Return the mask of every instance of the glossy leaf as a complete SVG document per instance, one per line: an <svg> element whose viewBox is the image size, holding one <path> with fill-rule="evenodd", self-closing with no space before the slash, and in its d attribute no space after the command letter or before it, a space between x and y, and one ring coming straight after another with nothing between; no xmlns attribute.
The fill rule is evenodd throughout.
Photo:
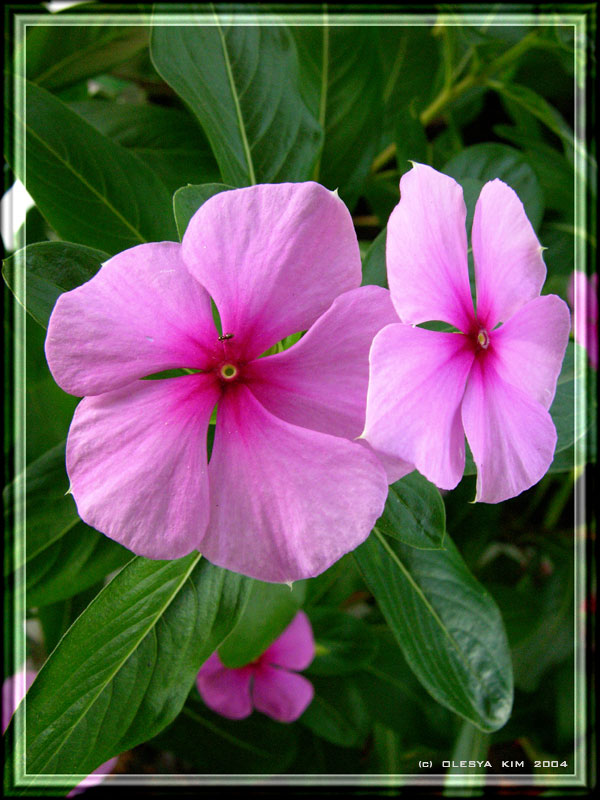
<svg viewBox="0 0 600 800"><path fill-rule="evenodd" d="M149 105L138 105L97 100L70 103L70 107L103 134L122 145L142 159L147 166L154 171L171 192L188 183L195 184L218 181L220 174L208 142L202 130L190 115L178 109Z"/></svg>
<svg viewBox="0 0 600 800"><path fill-rule="evenodd" d="M382 516L378 519L376 527L380 532L397 539L404 543L420 549L438 549L444 546L445 524L445 507L441 496L437 488L415 470L390 486L388 496Z"/></svg>
<svg viewBox="0 0 600 800"><path fill-rule="evenodd" d="M193 693L175 722L148 744L171 752L193 765L198 772L212 774L269 774L283 772L294 757L296 752L296 727L275 722L262 714L255 711L248 719L230 720L213 712L196 699Z"/></svg>
<svg viewBox="0 0 600 800"><path fill-rule="evenodd" d="M307 675L321 675L326 676L350 674L362 669L374 658L377 648L377 642L370 626L361 620L335 608L318 607L309 612L316 644L316 656L307 671Z"/></svg>
<svg viewBox="0 0 600 800"><path fill-rule="evenodd" d="M211 14L212 25L154 26L151 38L151 56L156 69L193 112L202 126L210 142L224 182L234 186L244 186L260 182L299 181L309 179L322 142L320 127L302 99L298 90L296 53L290 34L284 26L234 26L228 8L210 5L202 9Z"/></svg>
<svg viewBox="0 0 600 800"><path fill-rule="evenodd" d="M324 25L291 27L298 51L302 95L315 118L319 119L324 131L324 144L314 178L331 189L339 189L341 198L352 208L355 204L377 149L383 117L383 104L381 99L383 76L377 52L377 34L371 27L350 27L330 25L328 16L324 15Z"/></svg>
<svg viewBox="0 0 600 800"><path fill-rule="evenodd" d="M12 165L44 216L60 237L113 254L146 241L176 240L176 232L169 193L164 185L140 159L100 133L54 96L32 83L18 80L17 85L25 94L25 120L16 118L17 134L22 130L25 136L26 172L21 162Z"/></svg>
<svg viewBox="0 0 600 800"><path fill-rule="evenodd" d="M214 195L232 188L232 187L217 183L208 183L210 184L184 186L177 190L173 197L173 205L176 223L180 239L182 239L191 218L204 202Z"/></svg>
<svg viewBox="0 0 600 800"><path fill-rule="evenodd" d="M276 584L253 580L248 602L236 626L219 648L219 655L223 663L230 668L240 667L258 658L283 631L295 616L303 601L305 593L305 582L301 581L294 583L292 588L285 584Z"/></svg>
<svg viewBox="0 0 600 800"><path fill-rule="evenodd" d="M436 700L484 730L495 730L503 726L511 712L513 687L510 655L500 613L491 597L471 574L448 536L445 540L445 550L424 551L404 545L375 531L354 553L363 575L406 658L409 665L422 684Z"/></svg>
<svg viewBox="0 0 600 800"><path fill-rule="evenodd" d="M311 681L315 690L314 698L300 719L302 723L318 736L333 744L343 747L357 747L364 743L369 728L370 720L363 695L351 675L341 681L336 677L323 677L311 675Z"/></svg>
<svg viewBox="0 0 600 800"><path fill-rule="evenodd" d="M3 278L13 293L28 312L45 329L54 305L60 294L73 289L91 279L101 266L110 257L106 253L80 245L67 242L52 241L35 243L17 252L3 262Z"/></svg>
<svg viewBox="0 0 600 800"><path fill-rule="evenodd" d="M72 625L43 667L26 697L26 741L17 740L16 761L24 765L31 781L38 774L87 774L109 758L146 740L167 726L179 713L192 686L199 667L234 626L246 600L249 584L246 578L213 566L195 553L173 561L154 561L136 557L119 572ZM72 786L78 779L72 776L68 781Z"/></svg>

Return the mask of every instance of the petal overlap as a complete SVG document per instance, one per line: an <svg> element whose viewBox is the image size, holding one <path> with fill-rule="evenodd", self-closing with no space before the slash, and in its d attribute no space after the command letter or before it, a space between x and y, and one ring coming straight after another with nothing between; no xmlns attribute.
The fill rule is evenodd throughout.
<svg viewBox="0 0 600 800"><path fill-rule="evenodd" d="M304 612L299 611L291 622L280 635L267 649L260 659L272 665L299 671L306 669L312 661L315 655L315 645L311 623Z"/></svg>
<svg viewBox="0 0 600 800"><path fill-rule="evenodd" d="M254 673L252 667L233 669L229 669L224 666L215 651L199 671L196 683L204 701L212 710L230 719L242 719L252 714L253 706L250 692L251 688L251 679Z"/></svg>
<svg viewBox="0 0 600 800"><path fill-rule="evenodd" d="M254 704L256 709L281 722L290 722L296 720L304 711L313 699L314 691L312 684L304 676L266 665L261 665L254 678L253 693Z"/></svg>

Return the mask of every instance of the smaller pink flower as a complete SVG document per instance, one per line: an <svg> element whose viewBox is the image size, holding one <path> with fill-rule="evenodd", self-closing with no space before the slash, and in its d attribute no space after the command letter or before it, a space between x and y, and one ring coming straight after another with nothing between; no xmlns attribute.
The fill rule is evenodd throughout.
<svg viewBox="0 0 600 800"><path fill-rule="evenodd" d="M260 657L253 662L240 668L228 668L223 665L216 650L202 666L197 677L197 688L206 705L214 711L231 719L244 719L255 709L280 722L293 722L303 713L313 699L314 691L312 684L304 677L294 672L307 668L314 658L315 646L311 625L305 613L300 611L284 631L267 649Z"/></svg>
<svg viewBox="0 0 600 800"><path fill-rule="evenodd" d="M572 273L568 290L568 299L574 313L573 329L575 341L587 350L589 362L593 369L598 369L598 275L594 274L588 279L584 272L576 270Z"/></svg>
<svg viewBox="0 0 600 800"><path fill-rule="evenodd" d="M23 670L5 679L2 688L2 731L5 732L16 709L19 705L32 684L37 674L34 670ZM116 765L118 758L114 757L97 767L89 776L85 778L67 794L67 797L73 797L93 786L100 784L103 780L106 774L110 774Z"/></svg>

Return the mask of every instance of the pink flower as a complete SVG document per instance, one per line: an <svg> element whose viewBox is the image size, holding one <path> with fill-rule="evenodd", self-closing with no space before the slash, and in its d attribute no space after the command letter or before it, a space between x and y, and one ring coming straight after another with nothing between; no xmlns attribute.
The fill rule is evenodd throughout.
<svg viewBox="0 0 600 800"><path fill-rule="evenodd" d="M16 709L29 689L37 674L34 670L22 670L14 675L5 679L2 688L2 731L5 732ZM116 765L118 758L114 757L98 767L86 778L68 793L67 797L75 796L90 787L101 783L105 775L111 773Z"/></svg>
<svg viewBox="0 0 600 800"><path fill-rule="evenodd" d="M304 677L290 670L305 670L315 657L315 646L311 625L305 613L300 611L284 631L257 660L243 667L234 669L225 667L220 660L217 652L213 653L200 669L197 678L197 688L206 705L223 716L233 719L241 719L251 715L253 708L281 722L293 722L304 712L312 700L314 692L312 684Z"/></svg>
<svg viewBox="0 0 600 800"><path fill-rule="evenodd" d="M81 519L140 555L156 559L177 558L197 549L215 564L265 581L284 582L315 576L365 540L383 509L387 491L386 473L371 449L356 441L364 423L370 342L378 329L396 318L388 291L373 286L358 288L362 277L359 250L350 214L340 199L319 184L260 185L224 192L209 199L192 218L181 243L145 243L113 256L88 283L60 296L50 319L46 343L47 361L57 382L66 392L87 397L77 407L68 437L66 462L72 491ZM259 357L284 337L309 329L294 346L273 356ZM194 369L196 373L158 381L139 379L172 368ZM213 450L207 466L206 432L215 404L218 408ZM219 311L224 333L220 335L213 320L211 297ZM411 467L395 463L393 480Z"/></svg>
<svg viewBox="0 0 600 800"><path fill-rule="evenodd" d="M364 437L377 451L411 461L424 476L443 489L453 489L462 477L465 461L465 434L477 466L477 501L498 502L516 495L538 482L552 463L557 434L549 412L569 335L570 321L567 305L555 295L539 296L546 274L541 248L517 194L499 179L485 184L477 202L471 234L478 305L475 313L470 290L465 226L466 210L461 187L452 179L427 166L416 164L401 180L401 200L389 218L387 242L387 268L392 300L402 323L388 325L375 337L370 354L371 369ZM414 327L420 322L441 320L457 328L459 332L440 332Z"/></svg>
<svg viewBox="0 0 600 800"><path fill-rule="evenodd" d="M576 270L572 273L568 289L568 298L574 313L574 339L587 350L589 362L594 369L598 369L598 276L596 272L588 279L585 273Z"/></svg>

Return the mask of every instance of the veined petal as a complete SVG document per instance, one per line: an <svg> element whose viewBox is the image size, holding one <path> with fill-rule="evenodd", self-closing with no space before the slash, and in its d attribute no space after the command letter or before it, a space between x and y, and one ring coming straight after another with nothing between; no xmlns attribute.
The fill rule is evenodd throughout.
<svg viewBox="0 0 600 800"><path fill-rule="evenodd" d="M267 649L261 657L261 662L277 666L300 671L306 669L314 659L315 653L315 644L311 625L307 616L303 611L299 611L292 621L282 633Z"/></svg>
<svg viewBox="0 0 600 800"><path fill-rule="evenodd" d="M305 677L279 668L261 664L255 675L252 692L255 709L280 722L293 722L304 712L312 700L314 695L313 685Z"/></svg>
<svg viewBox="0 0 600 800"><path fill-rule="evenodd" d="M491 344L486 356L501 379L518 388L542 405L545 409L549 409L554 397L557 382L569 337L570 327L570 315L566 303L555 294L536 298L522 307L509 319L491 334Z"/></svg>
<svg viewBox="0 0 600 800"><path fill-rule="evenodd" d="M410 324L434 320L444 320L465 332L469 330L474 313L469 284L467 255L466 210L461 186L451 178L427 166L415 163L410 171L403 175L400 184L400 201L390 216L387 228L386 256L388 280L393 302L401 320Z"/></svg>
<svg viewBox="0 0 600 800"><path fill-rule="evenodd" d="M364 437L377 452L401 458L414 465L426 477L440 488L453 489L463 476L465 458L464 435L460 415L460 406L474 355L470 341L461 334L435 332L402 324L388 325L375 337L370 354L371 366Z"/></svg>
<svg viewBox="0 0 600 800"><path fill-rule="evenodd" d="M342 201L333 193L315 182L254 186L220 193L207 200L191 219L182 242L183 256L192 274L206 287L216 304L221 317L223 333L233 333L241 358L251 360L286 336L309 328L338 295L360 285L361 265L358 245L350 213Z"/></svg>
<svg viewBox="0 0 600 800"><path fill-rule="evenodd" d="M289 424L269 413L243 383L229 388L219 405L214 445L209 466L211 515L208 529L199 549L213 563L260 580L281 583L315 576L365 540L383 509L387 493L385 473L375 456L357 443Z"/></svg>
<svg viewBox="0 0 600 800"><path fill-rule="evenodd" d="M491 503L496 503L518 495L539 481L552 463L557 437L555 428L548 411L519 388L506 382L498 375L490 362L483 359L474 363L468 382L462 406L462 418L466 435L477 467L477 489L476 500Z"/></svg>
<svg viewBox="0 0 600 800"><path fill-rule="evenodd" d="M331 306L295 345L281 353L256 360L247 366L246 373L250 380L252 392L268 411L292 424L351 439L358 437L364 425L369 368L369 350L375 334L388 323L398 322L388 291L377 286L365 286L345 293L336 299Z"/></svg>
<svg viewBox="0 0 600 800"><path fill-rule="evenodd" d="M200 669L196 681L197 688L206 705L214 711L231 719L242 719L250 715L253 709L250 693L250 684L254 669L250 667L244 667L237 669L230 669L223 666L215 651Z"/></svg>
<svg viewBox="0 0 600 800"><path fill-rule="evenodd" d="M500 180L496 179L485 184L477 201L473 221L472 242L477 292L477 318L483 326L490 330L500 321L505 321L522 306L540 294L546 275L546 269L542 255L542 249L521 202L514 190Z"/></svg>
<svg viewBox="0 0 600 800"><path fill-rule="evenodd" d="M45 348L48 364L55 380L65 391L78 396L89 396L119 388L136 379L173 368L202 368L216 345L218 335L213 321L209 295L190 274L180 256L181 247L178 243L163 242L136 246L111 257L90 281L60 296L50 318Z"/></svg>
<svg viewBox="0 0 600 800"><path fill-rule="evenodd" d="M198 374L165 380L140 381L118 390L82 400L75 412L67 440L67 470L79 515L88 524L124 545L138 555L156 559L175 559L198 549L209 517L206 434L212 410L221 391L210 375Z"/></svg>

